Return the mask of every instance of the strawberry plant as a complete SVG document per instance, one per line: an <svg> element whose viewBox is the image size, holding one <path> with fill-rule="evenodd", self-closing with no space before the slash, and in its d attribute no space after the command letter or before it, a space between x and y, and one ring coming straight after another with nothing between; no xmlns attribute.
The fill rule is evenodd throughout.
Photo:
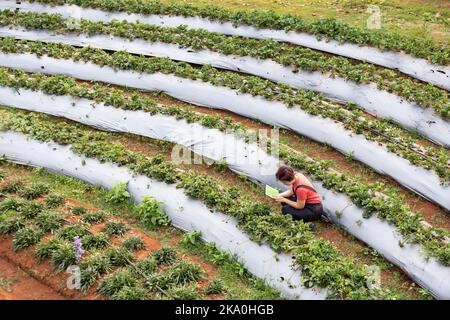
<svg viewBox="0 0 450 320"><path fill-rule="evenodd" d="M169 298L172 300L200 300L201 298L199 294L198 295L196 286L175 286L177 287L172 287L167 290L167 296L163 296L159 295L161 299L165 299Z"/></svg>
<svg viewBox="0 0 450 320"><path fill-rule="evenodd" d="M54 238L52 238L46 241L42 242L41 242L37 245L35 251L35 255L39 262L43 262L45 259L50 258L53 252L63 244L63 243L60 239Z"/></svg>
<svg viewBox="0 0 450 320"><path fill-rule="evenodd" d="M129 261L133 261L134 259L132 252L125 248L111 248L106 251L106 253L109 259L112 266L125 266L127 265Z"/></svg>
<svg viewBox="0 0 450 320"><path fill-rule="evenodd" d="M142 198L142 202L136 207L136 213L140 220L142 224L146 227L151 229L151 228L163 226L167 226L171 223L169 218L161 207L162 203L152 199L152 198L147 196Z"/></svg>
<svg viewBox="0 0 450 320"><path fill-rule="evenodd" d="M140 287L134 287L124 286L117 292L111 296L112 301L113 300L145 300L148 298L149 294L148 290L144 288Z"/></svg>
<svg viewBox="0 0 450 320"><path fill-rule="evenodd" d="M65 271L69 266L76 264L77 260L74 252L72 244L67 242L62 242L53 250L50 257L52 266L58 271L61 272Z"/></svg>
<svg viewBox="0 0 450 320"><path fill-rule="evenodd" d="M87 228L81 225L75 224L70 224L66 226L65 226L59 230L57 234L59 238L60 238L67 241L71 241L76 237L82 238L83 237L89 235L89 232Z"/></svg>
<svg viewBox="0 0 450 320"><path fill-rule="evenodd" d="M71 209L70 209L73 214L78 215L82 215L87 213L88 212L87 208L86 208L82 206L73 206L75 207L71 207Z"/></svg>

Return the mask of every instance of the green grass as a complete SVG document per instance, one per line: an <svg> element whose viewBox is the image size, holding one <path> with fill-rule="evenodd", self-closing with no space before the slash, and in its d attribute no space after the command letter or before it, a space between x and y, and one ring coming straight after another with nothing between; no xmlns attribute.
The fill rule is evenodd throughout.
<svg viewBox="0 0 450 320"><path fill-rule="evenodd" d="M370 14L366 11L369 4L377 5L381 9L382 25L382 30L397 32L404 35L430 38L447 45L450 41L450 6L446 0L374 0L370 1L356 0L276 0L272 1L258 0L226 0L219 2L211 0L185 0L181 2L197 5L217 5L231 9L250 10L254 9L273 10L279 13L292 13L307 20L327 18L334 18L360 28L366 28L366 21ZM181 0L160 0L166 3L179 3Z"/></svg>

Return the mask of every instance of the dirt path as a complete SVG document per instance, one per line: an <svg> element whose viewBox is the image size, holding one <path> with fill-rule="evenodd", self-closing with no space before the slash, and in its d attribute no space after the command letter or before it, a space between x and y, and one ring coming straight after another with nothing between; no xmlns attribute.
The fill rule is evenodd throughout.
<svg viewBox="0 0 450 320"><path fill-rule="evenodd" d="M33 277L3 256L0 256L0 300L62 300L67 299L52 288L44 284Z"/></svg>

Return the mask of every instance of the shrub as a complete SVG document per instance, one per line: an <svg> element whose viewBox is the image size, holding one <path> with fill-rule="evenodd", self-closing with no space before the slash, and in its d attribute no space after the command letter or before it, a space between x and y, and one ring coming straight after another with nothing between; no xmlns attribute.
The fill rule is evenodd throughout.
<svg viewBox="0 0 450 320"><path fill-rule="evenodd" d="M117 184L108 191L106 197L107 202L115 204L119 204L124 202L130 199L131 197L130 193L126 190L127 188L127 183L122 182Z"/></svg>
<svg viewBox="0 0 450 320"><path fill-rule="evenodd" d="M49 187L45 184L39 183L35 183L31 185L32 186L21 188L18 194L22 197L29 200L34 199L47 194L49 191Z"/></svg>
<svg viewBox="0 0 450 320"><path fill-rule="evenodd" d="M144 249L145 248L145 244L141 238L137 236L136 236L125 239L123 243L123 247L131 251L135 251Z"/></svg>
<svg viewBox="0 0 450 320"><path fill-rule="evenodd" d="M222 281L218 279L215 279L210 282L204 287L203 292L208 295L213 294L217 294L221 293L225 291L225 289L224 285Z"/></svg>
<svg viewBox="0 0 450 320"><path fill-rule="evenodd" d="M99 212L89 212L82 215L80 219L82 221L89 224L97 224L101 223L105 221L107 217L105 213L101 211Z"/></svg>
<svg viewBox="0 0 450 320"><path fill-rule="evenodd" d="M65 200L63 196L55 194L52 194L48 196L45 201L45 205L49 208L56 208L64 204L65 202Z"/></svg>
<svg viewBox="0 0 450 320"><path fill-rule="evenodd" d="M39 213L36 217L36 224L45 232L52 232L57 230L61 228L64 222L64 218L62 214L54 212L47 212L46 211Z"/></svg>
<svg viewBox="0 0 450 320"><path fill-rule="evenodd" d="M11 210L15 211L19 211L26 203L24 200L20 199L10 198L8 198L0 202L0 213L1 211L3 215L4 214L8 211Z"/></svg>
<svg viewBox="0 0 450 320"><path fill-rule="evenodd" d="M34 228L30 227L26 227L17 231L13 238L12 246L14 251L17 251L22 249L27 248L34 244L38 243L43 235L43 232L39 229Z"/></svg>
<svg viewBox="0 0 450 320"><path fill-rule="evenodd" d="M177 260L177 255L176 251L172 248L168 247L165 247L153 252L151 255L155 260L158 266L159 265L167 265L172 263Z"/></svg>
<svg viewBox="0 0 450 320"><path fill-rule="evenodd" d="M121 290L125 287L136 287L138 283L137 277L128 269L124 268L119 270L114 274L107 277L101 281L97 290L100 293L109 298L111 298Z"/></svg>
<svg viewBox="0 0 450 320"><path fill-rule="evenodd" d="M136 212L140 220L145 227L150 228L161 226L166 226L170 224L170 220L164 211L160 206L161 202L155 201L151 197L145 196L140 204L136 206Z"/></svg>
<svg viewBox="0 0 450 320"><path fill-rule="evenodd" d="M125 224L123 223L111 221L110 221L106 223L104 227L104 232L109 235L111 236L112 235L120 236L124 234L129 231L130 228Z"/></svg>

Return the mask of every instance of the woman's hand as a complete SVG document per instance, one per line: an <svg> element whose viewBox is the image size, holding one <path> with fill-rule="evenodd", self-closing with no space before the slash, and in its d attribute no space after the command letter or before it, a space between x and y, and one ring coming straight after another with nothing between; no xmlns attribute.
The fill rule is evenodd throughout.
<svg viewBox="0 0 450 320"><path fill-rule="evenodd" d="M284 196L279 196L279 195L275 197L274 196L274 200L279 203L285 202L286 198L282 197Z"/></svg>

